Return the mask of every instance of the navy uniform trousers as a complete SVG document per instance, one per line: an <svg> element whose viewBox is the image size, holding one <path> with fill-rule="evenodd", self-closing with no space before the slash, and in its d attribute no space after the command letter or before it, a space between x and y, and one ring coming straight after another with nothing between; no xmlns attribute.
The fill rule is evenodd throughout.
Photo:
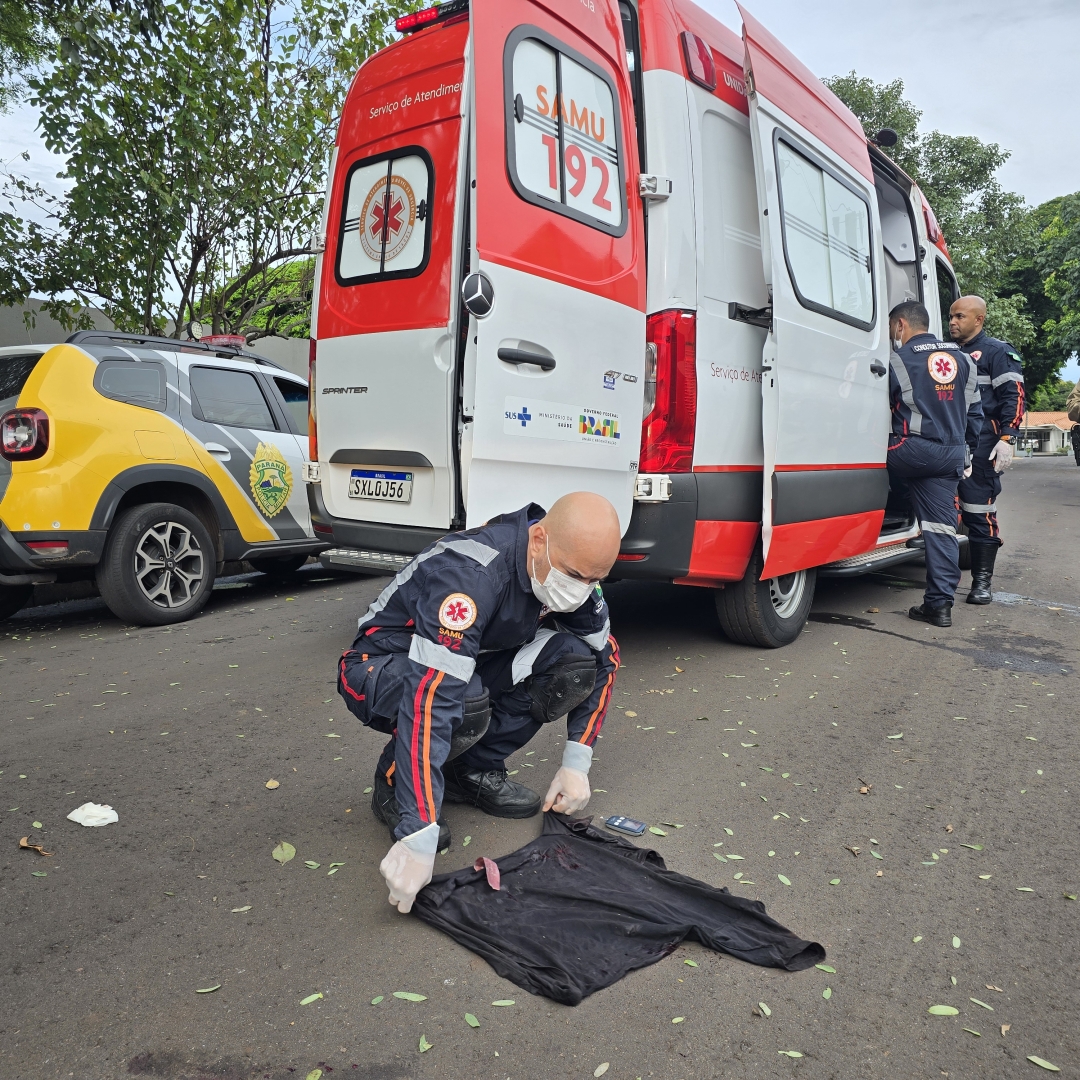
<svg viewBox="0 0 1080 1080"><path fill-rule="evenodd" d="M932 607L951 605L960 579L957 533L957 488L965 466L965 445L948 445L909 435L902 442L888 450L887 462L891 488L902 496L907 495L920 523L925 544L926 574L925 603Z"/></svg>
<svg viewBox="0 0 1080 1080"><path fill-rule="evenodd" d="M454 732L461 724L471 701L482 700L485 690L490 700L491 716L487 732L456 760L467 768L488 771L504 769L506 758L530 741L546 721L535 719L530 684L557 665L572 659L591 661L595 655L586 643L572 634L540 628L532 642L516 649L481 654L465 694L465 712L455 721ZM380 756L378 771L385 776L393 777L396 747L397 717L410 667L408 653L394 653L387 657L379 657L380 664L355 665L350 675L355 690L366 695L371 704L368 726L393 735ZM356 675L361 673L366 676L357 684Z"/></svg>
<svg viewBox="0 0 1080 1080"><path fill-rule="evenodd" d="M989 456L999 440L998 434L991 429L981 434L978 446L972 456L972 473L970 477L961 479L958 490L963 521L967 529L970 543L984 543L998 546L1002 544L998 523L996 501L1002 490L1002 480Z"/></svg>

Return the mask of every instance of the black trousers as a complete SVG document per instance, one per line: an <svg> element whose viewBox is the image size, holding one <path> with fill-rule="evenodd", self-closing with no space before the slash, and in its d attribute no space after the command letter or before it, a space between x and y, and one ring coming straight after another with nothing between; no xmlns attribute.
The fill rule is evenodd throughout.
<svg viewBox="0 0 1080 1080"><path fill-rule="evenodd" d="M985 543L1000 546L1002 542L998 525L996 501L1002 490L1001 475L995 471L994 462L989 460L989 455L998 441L997 433L991 432L981 437L972 459L972 475L959 481L958 491L962 516L971 543Z"/></svg>
<svg viewBox="0 0 1080 1080"><path fill-rule="evenodd" d="M963 445L949 446L913 436L888 449L887 462L891 489L908 498L920 523L925 544L926 578L925 603L933 607L952 604L960 576L956 527L957 520L956 489L964 469L965 450Z"/></svg>

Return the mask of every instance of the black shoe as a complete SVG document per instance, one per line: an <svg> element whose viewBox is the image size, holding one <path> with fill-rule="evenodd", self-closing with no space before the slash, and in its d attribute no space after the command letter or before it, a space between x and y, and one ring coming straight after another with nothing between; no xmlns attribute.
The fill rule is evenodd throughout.
<svg viewBox="0 0 1080 1080"><path fill-rule="evenodd" d="M470 804L478 807L487 814L498 817L519 819L533 816L540 810L542 801L539 795L524 785L509 780L505 769L486 771L472 769L451 761L443 769L445 783L444 798L453 802Z"/></svg>
<svg viewBox="0 0 1080 1080"><path fill-rule="evenodd" d="M909 609L909 618L913 620L924 621L939 627L948 627L952 626L951 613L952 604L946 604L935 608L923 602L923 604Z"/></svg>
<svg viewBox="0 0 1080 1080"><path fill-rule="evenodd" d="M388 826L392 840L396 839L393 833L402 818L397 805L395 789L389 784L381 772L377 771L375 775L371 806L374 816L381 822ZM439 818L439 832L438 851L442 852L449 848L452 840L450 828Z"/></svg>
<svg viewBox="0 0 1080 1080"><path fill-rule="evenodd" d="M997 543L969 543L972 584L966 599L967 604L987 605L992 602L991 582L998 548Z"/></svg>

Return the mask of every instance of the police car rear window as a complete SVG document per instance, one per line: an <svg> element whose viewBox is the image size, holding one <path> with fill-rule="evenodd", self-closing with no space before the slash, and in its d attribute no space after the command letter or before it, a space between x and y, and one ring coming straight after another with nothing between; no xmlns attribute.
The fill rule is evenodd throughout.
<svg viewBox="0 0 1080 1080"><path fill-rule="evenodd" d="M247 372L205 367L193 367L190 372L190 384L193 410L199 418L211 423L265 430L274 430L276 426L265 398L255 376Z"/></svg>
<svg viewBox="0 0 1080 1080"><path fill-rule="evenodd" d="M161 411L166 409L166 376L164 366L158 362L123 359L104 359L98 365L94 381L95 389L105 397L141 407Z"/></svg>
<svg viewBox="0 0 1080 1080"><path fill-rule="evenodd" d="M6 356L0 356L0 411L14 407L22 389L41 356L41 352L30 352L23 354L10 354Z"/></svg>

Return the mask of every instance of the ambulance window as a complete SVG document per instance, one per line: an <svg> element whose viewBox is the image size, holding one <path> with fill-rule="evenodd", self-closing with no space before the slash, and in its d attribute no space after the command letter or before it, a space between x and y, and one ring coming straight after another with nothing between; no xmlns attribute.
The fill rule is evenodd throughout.
<svg viewBox="0 0 1080 1080"><path fill-rule="evenodd" d="M870 210L867 201L853 189L781 140L776 142L784 246L789 272L801 305L868 330L874 322L874 295L870 238Z"/></svg>
<svg viewBox="0 0 1080 1080"><path fill-rule="evenodd" d="M959 298L960 292L951 270L939 259L935 259L936 276L941 314L942 330L943 335L949 335L949 317L951 306L955 300ZM951 340L948 336L944 340Z"/></svg>
<svg viewBox="0 0 1080 1080"><path fill-rule="evenodd" d="M621 138L614 85L605 71L534 28L520 28L509 37L506 50L507 128L508 165L514 187L522 198L614 235L625 232L625 217Z"/></svg>
<svg viewBox="0 0 1080 1080"><path fill-rule="evenodd" d="M247 372L205 367L193 367L190 372L190 385L193 411L198 418L210 423L264 430L276 429L269 407L254 375Z"/></svg>
<svg viewBox="0 0 1080 1080"><path fill-rule="evenodd" d="M409 147L354 163L346 177L336 268L338 284L349 285L369 281L415 276L424 271L430 250L430 211L433 183L433 168L427 153L418 147Z"/></svg>
<svg viewBox="0 0 1080 1080"><path fill-rule="evenodd" d="M162 411L166 409L166 377L164 368L161 364L154 362L112 359L105 359L99 363L95 373L94 384L96 390L105 397L146 408Z"/></svg>

